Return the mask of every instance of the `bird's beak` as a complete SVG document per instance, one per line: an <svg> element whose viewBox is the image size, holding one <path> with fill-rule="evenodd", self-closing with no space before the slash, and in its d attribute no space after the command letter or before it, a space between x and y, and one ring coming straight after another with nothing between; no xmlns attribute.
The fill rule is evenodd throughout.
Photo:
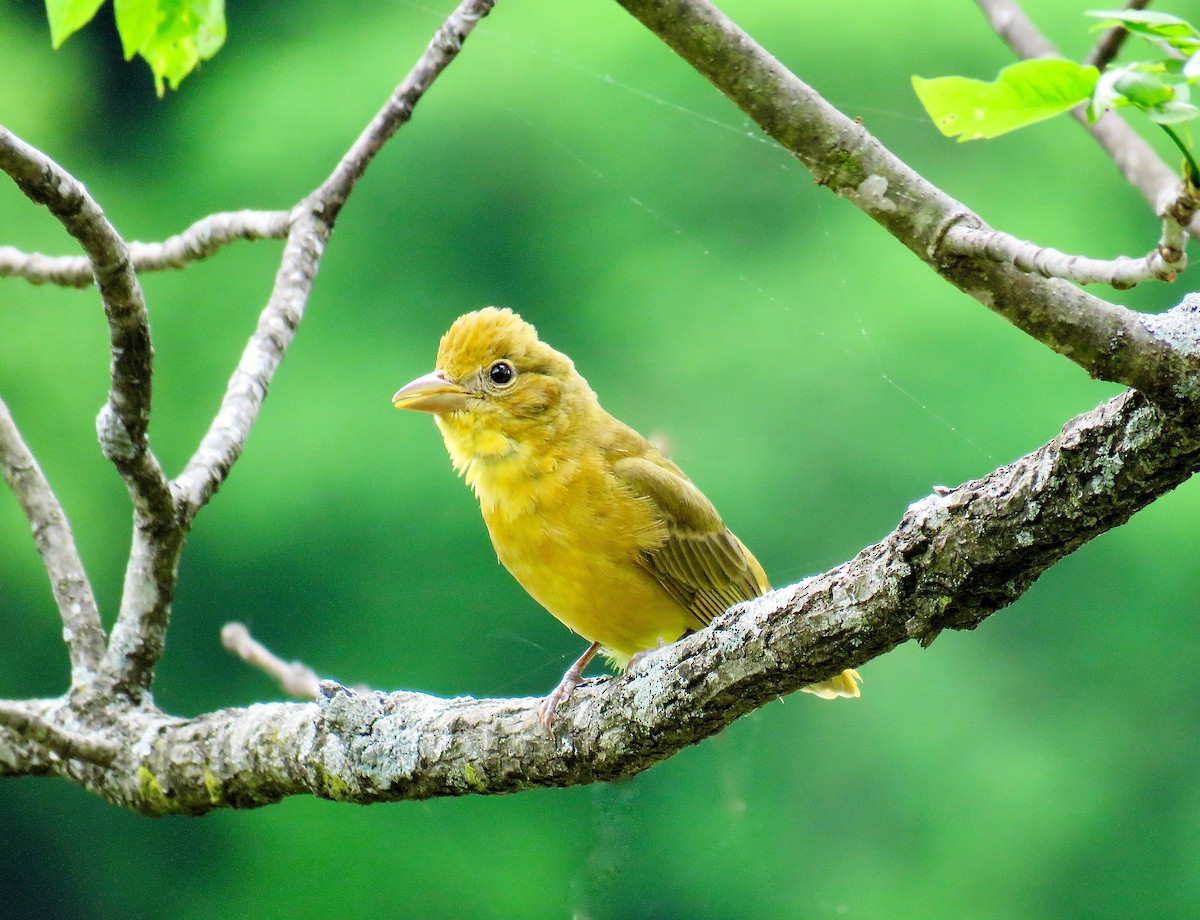
<svg viewBox="0 0 1200 920"><path fill-rule="evenodd" d="M469 396L468 391L448 379L443 371L438 370L411 381L394 394L392 402L396 408L438 413L452 412L464 408Z"/></svg>

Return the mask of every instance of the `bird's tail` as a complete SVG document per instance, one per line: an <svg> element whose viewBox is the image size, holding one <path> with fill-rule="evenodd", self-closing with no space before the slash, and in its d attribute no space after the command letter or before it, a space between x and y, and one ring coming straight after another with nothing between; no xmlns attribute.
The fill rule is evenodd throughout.
<svg viewBox="0 0 1200 920"><path fill-rule="evenodd" d="M857 698L861 695L859 685L862 679L855 669L847 669L840 674L821 682L802 687L802 691L813 694L823 699L848 698Z"/></svg>

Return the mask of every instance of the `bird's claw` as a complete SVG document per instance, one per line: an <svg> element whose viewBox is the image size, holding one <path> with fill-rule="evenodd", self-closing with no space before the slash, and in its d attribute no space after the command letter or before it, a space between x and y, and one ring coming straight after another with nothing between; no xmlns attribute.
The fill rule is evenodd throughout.
<svg viewBox="0 0 1200 920"><path fill-rule="evenodd" d="M553 691L543 700L538 709L538 721L548 732L552 732L557 708L560 703L570 698L570 697L582 682L582 678L568 673Z"/></svg>

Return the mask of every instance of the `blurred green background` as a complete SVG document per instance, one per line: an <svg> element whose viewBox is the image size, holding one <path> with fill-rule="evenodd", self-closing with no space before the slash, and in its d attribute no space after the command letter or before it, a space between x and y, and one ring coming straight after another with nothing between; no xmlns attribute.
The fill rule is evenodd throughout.
<svg viewBox="0 0 1200 920"><path fill-rule="evenodd" d="M614 415L661 436L780 585L835 565L884 535L930 487L980 476L1044 443L1072 416L1115 394L940 281L850 205L833 197L613 2L500 2L352 196L330 245L303 326L238 466L189 539L156 699L180 715L279 697L270 682L220 650L220 625L237 618L277 652L343 681L453 695L543 695L583 647L498 567L470 491L455 478L431 420L393 411L391 392L431 367L439 335L459 313L490 303L513 306L574 359ZM58 779L0 783L0 912L6 917L108 917L1070 918L1195 916L1200 909L1200 796L1195 624L1198 485L1191 482L1048 572L1023 600L970 634L946 634L928 651L905 647L865 667L862 701L826 704L799 695L771 705L638 778L618 785L362 808L296 798L260 811L154 821L121 811ZM451 4L407 3L231 2L228 46L169 98L156 101L146 66L121 62L109 11L53 54L40 3L0 1L0 121L79 175L128 239L161 239L214 209L285 208L319 182L414 61ZM924 174L1001 228L1071 252L1144 254L1158 237L1150 212L1075 124L1063 118L987 144L951 144L924 119L908 83L912 74L990 77L1012 58L969 3L730 1L724 8L792 68ZM107 617L117 606L130 517L123 486L94 443L93 420L107 387L106 328L96 294L5 281L0 286L0 389L67 508ZM279 243L239 244L186 271L145 277L158 357L152 443L175 474L203 432L272 282ZM0 497L0 697L61 693L68 675L59 622L24 519L11 499ZM0 243L57 254L74 251L55 221L0 182ZM1079 58L1091 44L1081 1L1036 14L1066 54ZM1194 285L1183 279L1114 296L1138 309L1165 310ZM1163 7L1195 17L1196 3Z"/></svg>

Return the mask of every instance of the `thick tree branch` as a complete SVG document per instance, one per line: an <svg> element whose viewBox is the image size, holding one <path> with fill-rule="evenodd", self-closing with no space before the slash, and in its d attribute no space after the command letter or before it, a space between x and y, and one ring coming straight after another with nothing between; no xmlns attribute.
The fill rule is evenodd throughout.
<svg viewBox="0 0 1200 920"><path fill-rule="evenodd" d="M36 545L45 566L55 600L63 619L63 634L69 653L74 687L86 684L103 655L105 638L96 600L82 563L67 517L36 460L24 442L5 403L0 399L0 467L5 481L14 493L31 527Z"/></svg>
<svg viewBox="0 0 1200 920"><path fill-rule="evenodd" d="M16 701L0 700L0 726L4 726L35 743L60 758L84 761L102 767L112 764L118 753L118 747L114 742L98 737L95 733L78 731L64 727L46 716L45 712L55 708L54 701Z"/></svg>
<svg viewBox="0 0 1200 920"><path fill-rule="evenodd" d="M626 8L807 167L819 182L854 203L934 269L939 275L1094 376L1132 386L1169 406L1191 399L1195 362L1152 334L1137 313L1086 294L1064 282L1029 274L981 255L965 256L944 244L949 231L957 225L989 231L981 218L921 177L875 139L862 125L840 113L706 0L618 0Z"/></svg>
<svg viewBox="0 0 1200 920"><path fill-rule="evenodd" d="M358 693L323 682L316 703L275 703L175 720L152 709L125 709L112 719L121 752L108 769L72 759L51 766L112 801L150 814L201 813L220 807L254 807L297 793L360 803L476 793L491 794L619 779L646 769L772 700L849 666L858 666L911 639L926 644L943 628L968 629L1021 596L1046 568L1188 478L1200 465L1200 435L1171 423L1138 393L1128 392L1073 420L1046 446L980 479L912 504L894 532L840 567L734 608L707 629L647 656L629 676L587 681L559 711L555 736L549 738L537 719L539 700L445 700L419 693ZM21 736L0 732L0 773L13 771ZM1194 328L1200 301L1195 299L1169 317L1178 332Z"/></svg>
<svg viewBox="0 0 1200 920"><path fill-rule="evenodd" d="M1179 172L1167 165L1148 143L1144 140L1115 112L1108 112L1094 123L1089 121L1086 106L1079 106L1070 113L1089 133L1113 161L1124 178L1135 187L1157 214L1163 214L1162 201L1174 191L1179 179ZM976 0L992 28L1009 46L1017 56L1024 58L1061 57L1060 52L1036 27L1016 0ZM1189 233L1194 237L1200 236L1200 223L1194 219L1187 223Z"/></svg>
<svg viewBox="0 0 1200 920"><path fill-rule="evenodd" d="M289 212L243 210L211 214L197 221L182 232L158 243L130 242L129 248L130 259L135 273L184 268L195 261L206 258L230 243L240 240L281 239L286 238L289 222ZM0 277L20 277L34 284L48 283L60 286L84 288L95 283L91 265L86 257L49 256L38 253L26 253L9 246L0 246Z"/></svg>
<svg viewBox="0 0 1200 920"><path fill-rule="evenodd" d="M132 266L127 246L82 184L54 161L0 126L0 166L30 200L46 207L85 250L101 294L110 332L110 395L97 420L97 432L104 452L123 476L138 512L161 523L172 518L173 510L167 481L148 443L147 432L150 417L153 349L143 293Z"/></svg>

